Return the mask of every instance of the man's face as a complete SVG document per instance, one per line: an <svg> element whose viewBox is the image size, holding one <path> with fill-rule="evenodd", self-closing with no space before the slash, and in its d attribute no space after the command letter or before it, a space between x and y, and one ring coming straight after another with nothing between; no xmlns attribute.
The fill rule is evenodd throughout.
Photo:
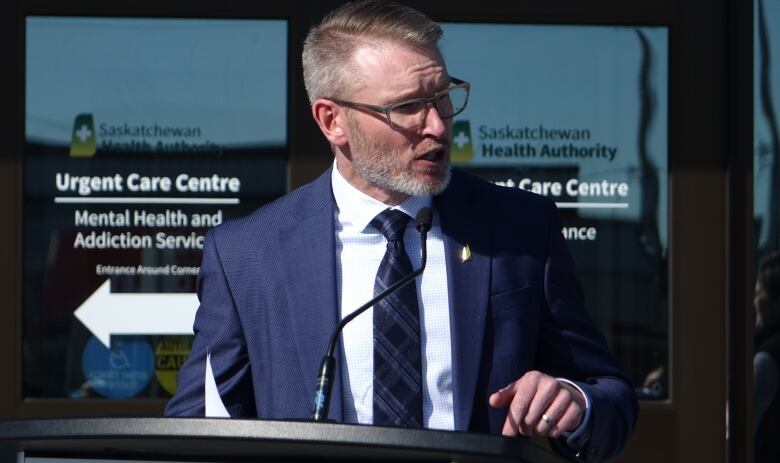
<svg viewBox="0 0 780 463"><path fill-rule="evenodd" d="M452 120L441 120L435 108L428 106L421 127L410 130L396 130L390 127L383 115L354 109L348 111L349 142L338 165L340 172L356 187L367 194L386 203L399 203L407 197L436 194L444 190L449 180L449 143ZM352 101L377 105L391 104L414 98L430 96L448 86L449 80L441 55L434 49L419 50L395 45L380 47L363 47L356 52L352 64L362 83L361 89L345 97Z"/></svg>

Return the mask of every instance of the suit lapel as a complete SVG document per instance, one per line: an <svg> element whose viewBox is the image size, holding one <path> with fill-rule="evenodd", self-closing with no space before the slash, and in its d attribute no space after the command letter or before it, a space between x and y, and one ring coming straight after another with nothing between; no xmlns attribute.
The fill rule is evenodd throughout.
<svg viewBox="0 0 780 463"><path fill-rule="evenodd" d="M299 217L291 228L280 230L279 241L282 245L283 255L287 256L285 277L289 306L289 313L301 368L304 374L303 381L310 381L312 404L314 396L314 387L320 363L325 352L332 332L339 320L335 269L335 251L334 204L330 183L330 169L312 184L312 189L301 197ZM337 372L331 398L329 418L340 421L343 415L342 406L341 375ZM337 368L343 368L344 363L339 349L336 354L337 358Z"/></svg>
<svg viewBox="0 0 780 463"><path fill-rule="evenodd" d="M459 175L453 171L453 185L434 200L440 220L445 248L449 289L452 343L454 422L455 430L467 430L471 419L483 345L484 330L489 296L490 270L490 254L485 247L490 241L487 223L480 213L480 207L470 201L468 192L456 186ZM332 332L339 320L335 271L335 205L330 184L330 169L311 185L312 189L301 197L299 218L292 227L280 230L279 242L287 259L285 276L290 315L299 361L305 380L311 380L312 401L316 376ZM343 420L341 373L337 372L332 394L329 418L339 421ZM471 250L471 260L461 262L461 253L466 244ZM342 369L344 364L342 349L337 349L337 366Z"/></svg>
<svg viewBox="0 0 780 463"><path fill-rule="evenodd" d="M488 223L481 218L477 205L471 205L468 193L457 186L457 174L453 172L453 184L440 196L436 198L436 206L440 216L447 265L450 305L450 318L452 341L454 422L456 430L467 430L471 419L483 345L484 329L489 296L490 254L484 249L490 238L484 229ZM472 256L464 262L461 258L463 250L467 245Z"/></svg>

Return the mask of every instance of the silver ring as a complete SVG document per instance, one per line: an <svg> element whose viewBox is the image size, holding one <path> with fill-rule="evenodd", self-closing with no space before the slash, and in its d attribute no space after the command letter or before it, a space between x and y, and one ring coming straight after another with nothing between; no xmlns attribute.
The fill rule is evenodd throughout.
<svg viewBox="0 0 780 463"><path fill-rule="evenodd" d="M545 414L544 413L541 417L541 418L544 422L548 424L549 427L554 427L556 423L555 422L555 421Z"/></svg>

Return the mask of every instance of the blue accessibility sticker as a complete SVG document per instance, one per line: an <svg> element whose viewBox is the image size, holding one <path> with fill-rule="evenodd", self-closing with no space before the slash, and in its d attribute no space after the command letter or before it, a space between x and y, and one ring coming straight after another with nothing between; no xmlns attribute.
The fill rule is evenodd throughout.
<svg viewBox="0 0 780 463"><path fill-rule="evenodd" d="M97 338L93 337L89 340L83 352L82 359L82 367L85 378L89 386L96 392L102 396L110 398L125 398L134 397L148 385L154 372L154 354L150 345L143 337L137 336L130 337L113 337L110 349L105 347Z"/></svg>

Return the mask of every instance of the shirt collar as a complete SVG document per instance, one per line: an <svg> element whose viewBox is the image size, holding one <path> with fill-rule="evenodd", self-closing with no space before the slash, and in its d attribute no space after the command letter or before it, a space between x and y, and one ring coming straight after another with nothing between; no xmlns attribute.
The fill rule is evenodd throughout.
<svg viewBox="0 0 780 463"><path fill-rule="evenodd" d="M334 198L339 211L338 219L342 224L349 223L361 230L365 229L378 214L388 208L397 209L402 211L414 219L421 208L432 206L432 196L411 196L397 206L391 207L367 195L350 184L340 173L334 161L331 178Z"/></svg>

